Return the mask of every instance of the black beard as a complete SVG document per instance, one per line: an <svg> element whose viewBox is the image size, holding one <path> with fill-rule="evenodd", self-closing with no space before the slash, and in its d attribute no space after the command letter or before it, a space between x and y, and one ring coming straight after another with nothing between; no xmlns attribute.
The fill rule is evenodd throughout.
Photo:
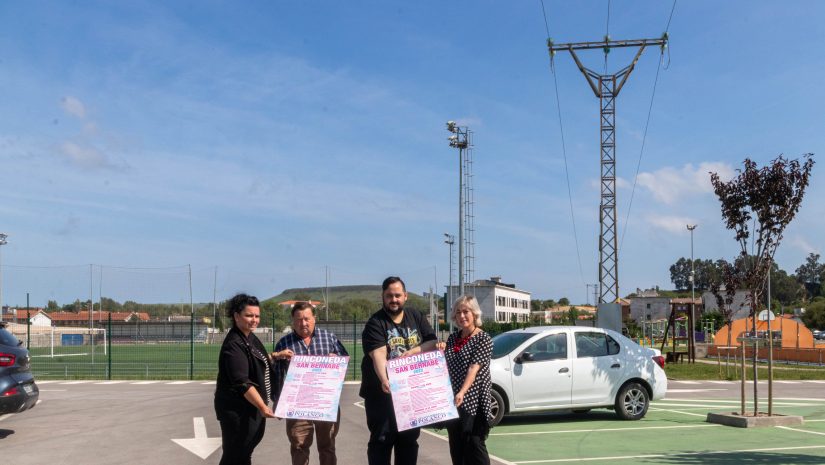
<svg viewBox="0 0 825 465"><path fill-rule="evenodd" d="M404 309L402 305L401 307L398 308L398 310L393 310L387 307L384 307L385 311L389 314L393 316L399 315L399 314L403 312Z"/></svg>

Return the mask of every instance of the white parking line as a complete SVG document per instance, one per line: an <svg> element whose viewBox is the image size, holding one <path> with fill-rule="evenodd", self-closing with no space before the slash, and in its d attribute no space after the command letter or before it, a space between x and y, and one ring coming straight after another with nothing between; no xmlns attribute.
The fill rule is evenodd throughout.
<svg viewBox="0 0 825 465"><path fill-rule="evenodd" d="M735 383L735 381L731 381L713 380L709 380L708 383L715 384L723 384L727 385Z"/></svg>
<svg viewBox="0 0 825 465"><path fill-rule="evenodd" d="M59 384L64 385L65 385L86 384L94 382L94 380L78 380L74 381L70 381L62 382Z"/></svg>
<svg viewBox="0 0 825 465"><path fill-rule="evenodd" d="M448 441L448 437L435 433L426 429L422 428L421 431L426 434L433 436L444 441ZM500 462L505 465L514 465L519 462L511 462L491 454L488 454L490 458L496 461Z"/></svg>
<svg viewBox="0 0 825 465"><path fill-rule="evenodd" d="M698 425L659 426L639 427L613 428L589 429L581 429L567 430L551 431L529 432L499 433L490 433L489 436L509 436L532 435L557 434L582 433L603 432L615 432L649 430L674 429L693 428L704 428L722 426L715 424L702 424Z"/></svg>
<svg viewBox="0 0 825 465"><path fill-rule="evenodd" d="M825 433L821 432L817 432L799 429L785 426L778 426L778 428L792 431L805 433L819 435L825 436Z"/></svg>
<svg viewBox="0 0 825 465"><path fill-rule="evenodd" d="M657 411L662 411L666 412L677 413L692 416L706 417L708 415L704 414L700 414L689 412L682 411L680 410L666 409L654 407L650 406L650 410Z"/></svg>
<svg viewBox="0 0 825 465"><path fill-rule="evenodd" d="M170 385L174 385L189 384L195 382L193 381L174 381L172 382L168 382L164 384Z"/></svg>
<svg viewBox="0 0 825 465"><path fill-rule="evenodd" d="M694 385L701 384L701 382L699 381L679 380L668 380L669 383L673 383L684 384Z"/></svg>
<svg viewBox="0 0 825 465"><path fill-rule="evenodd" d="M775 452L797 450L825 449L825 445L817 445L813 446L802 446L774 448L747 449L741 450L688 452L669 454L654 454L636 455L603 457L595 457L575 458L523 461L513 462L517 464L561 463L568 462L604 461L613 460L643 459L652 458L679 457L706 455L737 454L740 453L765 452Z"/></svg>
<svg viewBox="0 0 825 465"><path fill-rule="evenodd" d="M706 388L704 389L700 388L698 389L668 389L666 394L677 393L693 393L700 392L721 391L727 391L723 388Z"/></svg>
<svg viewBox="0 0 825 465"><path fill-rule="evenodd" d="M55 383L59 382L59 380L38 380L35 382L39 385L46 384Z"/></svg>
<svg viewBox="0 0 825 465"><path fill-rule="evenodd" d="M216 381L209 381L207 382L200 383L203 385L216 385Z"/></svg>
<svg viewBox="0 0 825 465"><path fill-rule="evenodd" d="M149 380L147 381L139 381L130 383L130 384L137 385L144 385L160 383L162 381L156 380Z"/></svg>
<svg viewBox="0 0 825 465"><path fill-rule="evenodd" d="M98 382L93 384L100 385L104 385L121 384L127 382L124 380L109 380L111 381Z"/></svg>
<svg viewBox="0 0 825 465"><path fill-rule="evenodd" d="M773 383L778 384L802 384L801 381L783 380L774 380Z"/></svg>

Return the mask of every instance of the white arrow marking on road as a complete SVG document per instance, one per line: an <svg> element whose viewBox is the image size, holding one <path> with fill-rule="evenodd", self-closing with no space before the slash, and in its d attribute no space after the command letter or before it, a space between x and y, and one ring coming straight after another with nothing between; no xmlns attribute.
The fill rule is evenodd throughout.
<svg viewBox="0 0 825 465"><path fill-rule="evenodd" d="M221 438L211 438L207 437L206 427L203 417L193 417L194 429L194 438L190 439L172 439L172 441L196 455L204 460L208 457L221 446Z"/></svg>

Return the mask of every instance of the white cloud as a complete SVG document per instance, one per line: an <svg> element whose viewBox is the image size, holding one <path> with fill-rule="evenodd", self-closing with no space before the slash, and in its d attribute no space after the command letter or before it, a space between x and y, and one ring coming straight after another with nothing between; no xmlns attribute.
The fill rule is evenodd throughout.
<svg viewBox="0 0 825 465"><path fill-rule="evenodd" d="M649 215L646 219L647 222L653 226L671 233L687 233L687 228L685 227L689 224L697 224L697 221L693 218L678 216L656 215L657 216Z"/></svg>
<svg viewBox="0 0 825 465"><path fill-rule="evenodd" d="M816 254L821 253L819 249L808 242L804 237L800 236L795 236L790 239L790 244L797 248L806 254L814 253Z"/></svg>
<svg viewBox="0 0 825 465"><path fill-rule="evenodd" d="M84 119L86 115L85 105L78 99L72 96L65 96L61 102L61 106L65 112L71 115L75 116L80 119Z"/></svg>
<svg viewBox="0 0 825 465"><path fill-rule="evenodd" d="M660 202L671 205L679 201L684 201L686 197L713 192L710 180L710 172L718 173L722 179L730 179L734 174L734 170L730 164L722 162L702 162L695 168L691 163L680 168L668 167L652 172L640 173L638 177L638 185L645 188L651 192L654 198Z"/></svg>
<svg viewBox="0 0 825 465"><path fill-rule="evenodd" d="M106 155L94 147L88 146L82 146L76 143L70 141L66 141L60 146L60 151L64 158L74 165L83 168L91 169L108 168L112 169L117 167L108 159Z"/></svg>

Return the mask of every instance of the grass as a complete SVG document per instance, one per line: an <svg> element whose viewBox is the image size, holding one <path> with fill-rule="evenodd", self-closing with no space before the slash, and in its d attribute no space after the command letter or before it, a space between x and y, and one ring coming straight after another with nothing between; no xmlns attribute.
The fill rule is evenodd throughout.
<svg viewBox="0 0 825 465"><path fill-rule="evenodd" d="M194 344L194 359L188 343L170 344L113 344L110 352L101 345L95 346L93 352L91 346L67 347L58 347L54 356L51 356L49 348L34 348L30 349L32 370L37 379L183 379L214 380L217 375L217 368L220 345L198 343ZM343 342L350 355L347 380L360 380L361 343ZM272 350L271 344L267 344L267 349Z"/></svg>
<svg viewBox="0 0 825 465"><path fill-rule="evenodd" d="M673 363L665 365L665 370L669 379L682 380L740 380L741 366L732 362L728 365L722 359L721 370L717 362L709 363L698 362L694 364L686 363ZM774 364L773 379L780 380L825 380L825 367L788 365L784 364ZM759 363L758 368L758 379L767 379L768 374L767 365ZM749 362L746 366L746 380L751 380L753 372L751 364Z"/></svg>

